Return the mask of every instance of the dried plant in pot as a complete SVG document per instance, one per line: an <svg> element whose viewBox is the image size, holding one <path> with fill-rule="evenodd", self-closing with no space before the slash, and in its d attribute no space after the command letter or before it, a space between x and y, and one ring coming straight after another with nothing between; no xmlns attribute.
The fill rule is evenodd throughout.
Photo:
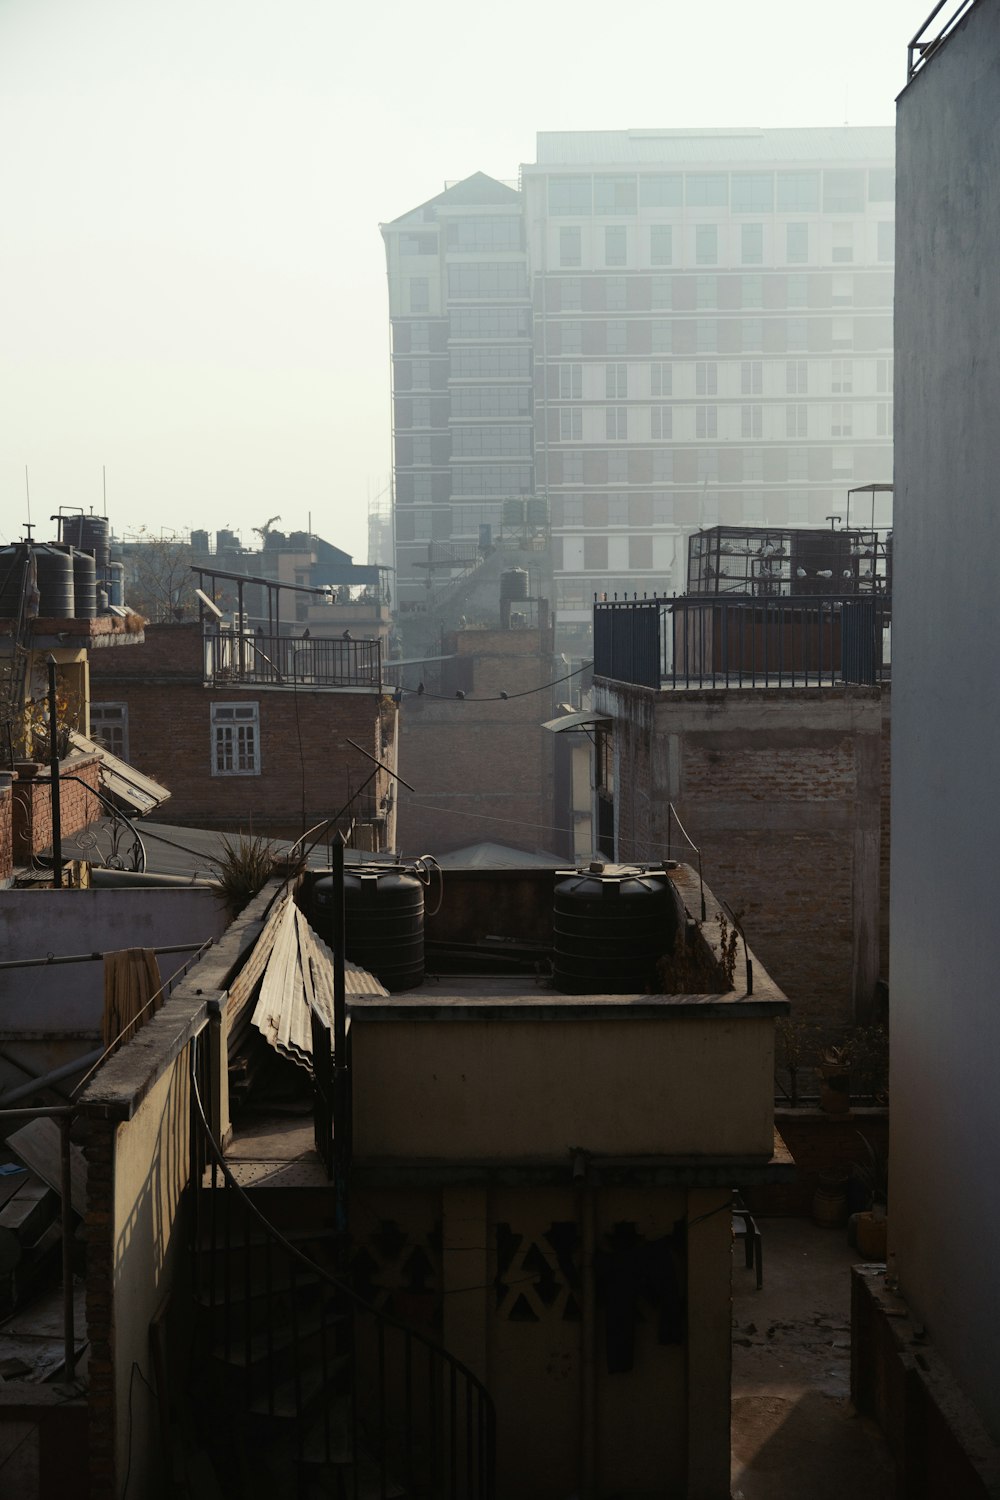
<svg viewBox="0 0 1000 1500"><path fill-rule="evenodd" d="M850 1075L851 1051L848 1045L826 1044L820 1051L818 1073L820 1088L820 1108L831 1114L846 1114L850 1108Z"/></svg>

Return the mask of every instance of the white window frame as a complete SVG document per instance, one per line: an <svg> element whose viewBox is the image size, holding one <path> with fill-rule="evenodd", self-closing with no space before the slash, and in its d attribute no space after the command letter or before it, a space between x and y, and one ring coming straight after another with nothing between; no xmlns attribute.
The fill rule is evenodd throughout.
<svg viewBox="0 0 1000 1500"><path fill-rule="evenodd" d="M610 441L626 441L628 437L627 407L622 406L610 406L605 408L606 420L606 439Z"/></svg>
<svg viewBox="0 0 1000 1500"><path fill-rule="evenodd" d="M90 737L105 748L113 755L125 761L129 759L128 703L120 702L103 701L90 703ZM119 743L114 742L115 736Z"/></svg>
<svg viewBox="0 0 1000 1500"><path fill-rule="evenodd" d="M211 734L211 775L216 776L260 776L261 769L259 704L255 702L212 702L210 712Z"/></svg>
<svg viewBox="0 0 1000 1500"><path fill-rule="evenodd" d="M623 362L606 363L605 372L606 398L610 400L621 399L626 399L628 395L628 371L627 364Z"/></svg>

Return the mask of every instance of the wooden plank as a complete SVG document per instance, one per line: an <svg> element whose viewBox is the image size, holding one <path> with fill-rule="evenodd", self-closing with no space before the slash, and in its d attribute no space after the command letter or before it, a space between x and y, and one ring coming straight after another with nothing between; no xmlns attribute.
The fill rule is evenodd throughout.
<svg viewBox="0 0 1000 1500"><path fill-rule="evenodd" d="M52 1118L40 1118L30 1122L7 1138L7 1147L61 1198L62 1191L60 1126ZM71 1177L71 1200L74 1211L81 1217L85 1215L87 1203L87 1173L86 1160L80 1148L70 1142Z"/></svg>

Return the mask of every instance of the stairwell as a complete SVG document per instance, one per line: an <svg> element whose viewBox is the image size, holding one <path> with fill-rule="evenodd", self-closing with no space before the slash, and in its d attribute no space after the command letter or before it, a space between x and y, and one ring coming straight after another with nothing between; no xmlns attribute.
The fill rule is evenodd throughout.
<svg viewBox="0 0 1000 1500"><path fill-rule="evenodd" d="M342 1273L350 1245L334 1228L334 1189L301 1182L264 1192L239 1183L211 1131L203 1102L206 1083L195 1047L192 1058L192 1184L196 1184L191 1246L195 1328L191 1391L199 1447L210 1457L218 1494L234 1500L444 1500L493 1500L496 1421L489 1395L473 1374L424 1334L364 1302Z"/></svg>

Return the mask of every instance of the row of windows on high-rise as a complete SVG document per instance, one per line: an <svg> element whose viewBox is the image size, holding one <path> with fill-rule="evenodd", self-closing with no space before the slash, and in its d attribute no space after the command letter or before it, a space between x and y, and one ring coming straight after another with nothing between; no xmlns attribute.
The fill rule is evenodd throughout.
<svg viewBox="0 0 1000 1500"><path fill-rule="evenodd" d="M507 462L467 464L455 462L446 468L421 470L400 469L396 477L396 499L399 509L428 505L445 506L462 497L472 500L531 494L544 488L554 497L562 489L583 486L641 486L703 484L821 484L855 474L883 479L891 473L891 409L886 432L879 437L863 437L858 433L843 434L848 440L832 445L821 438L802 448L783 438L757 448L730 443L699 447L695 445L629 446L575 450L558 448L537 454L533 474L531 465Z"/></svg>
<svg viewBox="0 0 1000 1500"><path fill-rule="evenodd" d="M568 320L551 333L548 358L579 357L674 355L758 353L780 355L787 352L820 353L851 349L872 353L892 347L892 319L887 313L849 316L708 318L628 320L593 320L585 324ZM447 356L439 360L396 358L392 369L395 391L445 391L453 378L487 378L491 357L479 361L479 377L469 376L469 365L453 366ZM523 360L509 362L510 379L527 379ZM452 395L475 393L474 386ZM493 365L497 372L505 361Z"/></svg>
<svg viewBox="0 0 1000 1500"><path fill-rule="evenodd" d="M545 299L547 313L676 311L683 312L706 308L731 311L769 309L777 311L795 307L824 309L836 304L883 308L892 305L892 275L885 272L828 272L692 274L593 277L565 276L546 282Z"/></svg>
<svg viewBox="0 0 1000 1500"><path fill-rule="evenodd" d="M763 171L669 172L551 175L547 185L548 212L552 215L616 215L648 210L691 208L729 209L732 213L819 212L830 214L863 212L868 203L893 203L895 194L895 172L889 167Z"/></svg>
<svg viewBox="0 0 1000 1500"><path fill-rule="evenodd" d="M523 220L519 214L490 214L455 216L444 223L444 246L446 250L464 252L514 251L523 248L524 240ZM404 257L435 255L439 253L441 244L438 228L416 228L400 232L398 239L399 254Z"/></svg>
<svg viewBox="0 0 1000 1500"><path fill-rule="evenodd" d="M711 273L643 276L548 277L543 285L546 312L657 311L721 308L736 311L743 309L826 308L837 305L889 307L892 299L892 275L884 272L810 272L784 273ZM527 339L532 333L531 312L527 306L489 305L450 307L447 318L398 320L394 326L394 347L396 354L446 352L449 340Z"/></svg>
<svg viewBox="0 0 1000 1500"><path fill-rule="evenodd" d="M893 358L881 357L869 362L847 358L820 361L804 359L781 361L696 361L693 366L679 362L654 362L647 365L615 361L603 365L603 394L606 399L621 400L631 395L661 397L677 395L717 395L721 388L732 396L764 395L766 370L768 394L808 395L810 388L839 395L854 392L857 363L869 375L874 364L874 393L887 394L892 392ZM588 397L597 399L592 374L600 378L601 367L563 361L549 369L549 391L561 400L582 400L584 396L584 370L588 375ZM411 416L425 415L429 424L431 398L413 398ZM724 380L720 388L720 369Z"/></svg>
<svg viewBox="0 0 1000 1500"><path fill-rule="evenodd" d="M725 258L742 265L763 265L778 258L778 241L762 223L742 223L737 238L728 240L718 225L712 223L681 227L665 224L639 229L622 225L609 225L592 232L579 226L561 226L558 235L558 267L565 268L583 267L585 249L588 264L600 268L622 268L634 264L651 267L667 267L675 265L716 266ZM784 227L784 264L803 265L820 258L817 230L806 222L788 222ZM831 227L830 262L851 264L862 247L854 223L834 223ZM876 223L875 255L878 262L892 264L895 252L895 221L888 219Z"/></svg>
<svg viewBox="0 0 1000 1500"><path fill-rule="evenodd" d="M787 395L892 395L893 363L891 356L872 359L765 360L630 363L616 362L593 366L564 361L548 370L548 397L559 402L612 400L676 398L682 400L721 395L730 398L764 396L778 400ZM454 416L453 440L456 451L471 451L473 446L491 442L521 445L529 441L531 406L529 392L517 387L479 387L432 395L397 396L393 412L396 433L422 429L446 430ZM517 428L464 426L478 417L499 423L512 417L522 419Z"/></svg>
<svg viewBox="0 0 1000 1500"><path fill-rule="evenodd" d="M691 407L653 406L562 407L554 410L550 436L555 441L627 442L632 441L767 439L821 437L892 437L892 402L875 402L874 409L855 403L810 404L799 402L770 406L749 402L730 405L698 404Z"/></svg>

